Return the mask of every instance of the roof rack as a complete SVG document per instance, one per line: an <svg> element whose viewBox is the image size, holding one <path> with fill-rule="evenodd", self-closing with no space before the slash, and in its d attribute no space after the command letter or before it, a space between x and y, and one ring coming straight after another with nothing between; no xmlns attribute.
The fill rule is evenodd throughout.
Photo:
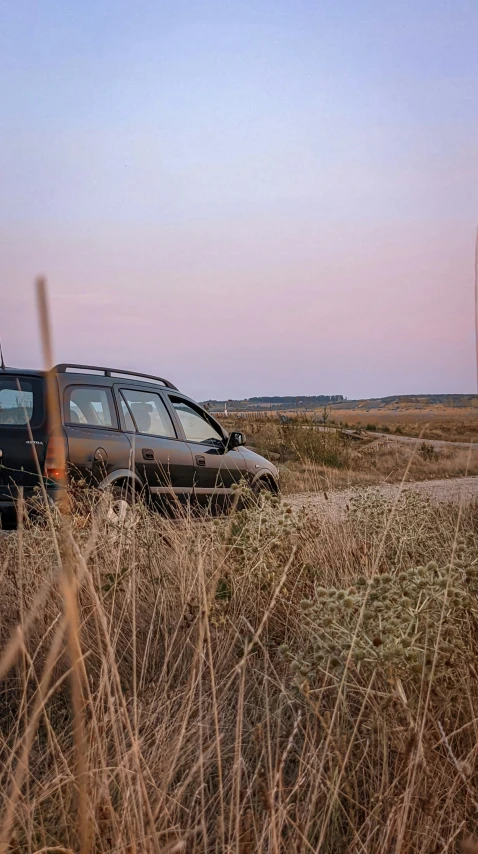
<svg viewBox="0 0 478 854"><path fill-rule="evenodd" d="M88 365L60 363L53 368L58 373L65 373L69 371L90 372L100 373L107 377L122 376L131 376L158 382L170 389L177 390L177 387L168 380L164 378L132 371Z"/></svg>

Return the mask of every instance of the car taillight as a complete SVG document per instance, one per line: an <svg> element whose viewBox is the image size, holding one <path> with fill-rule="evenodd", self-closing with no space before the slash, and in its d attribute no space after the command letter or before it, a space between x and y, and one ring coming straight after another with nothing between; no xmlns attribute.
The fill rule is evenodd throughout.
<svg viewBox="0 0 478 854"><path fill-rule="evenodd" d="M57 481L64 482L66 479L66 441L64 436L52 434L49 439L47 447L45 462L45 474L47 478Z"/></svg>

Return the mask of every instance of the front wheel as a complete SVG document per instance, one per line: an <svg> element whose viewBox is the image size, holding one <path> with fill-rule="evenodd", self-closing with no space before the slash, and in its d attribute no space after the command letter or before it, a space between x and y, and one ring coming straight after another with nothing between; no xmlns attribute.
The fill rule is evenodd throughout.
<svg viewBox="0 0 478 854"><path fill-rule="evenodd" d="M255 482L252 487L252 491L256 501L259 506L263 505L265 500L272 495L275 495L276 491L273 486L271 482L268 478L261 478Z"/></svg>
<svg viewBox="0 0 478 854"><path fill-rule="evenodd" d="M256 496L266 493L274 493L275 491L272 486L271 482L266 478L261 478L254 483L252 488L253 492Z"/></svg>

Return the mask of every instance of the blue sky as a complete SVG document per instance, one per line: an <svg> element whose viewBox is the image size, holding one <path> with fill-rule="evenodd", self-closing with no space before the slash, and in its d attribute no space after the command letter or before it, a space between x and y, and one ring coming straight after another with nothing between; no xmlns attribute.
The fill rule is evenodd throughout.
<svg viewBox="0 0 478 854"><path fill-rule="evenodd" d="M32 283L37 272L48 275L58 360L102 362L170 375L184 390L200 398L262 394L344 393L350 397L395 393L469 391L476 386L473 349L473 243L478 214L478 55L476 51L478 7L470 2L391 4L380 2L136 2L18 2L0 3L0 286L2 297L0 331L9 363L41 364Z"/></svg>

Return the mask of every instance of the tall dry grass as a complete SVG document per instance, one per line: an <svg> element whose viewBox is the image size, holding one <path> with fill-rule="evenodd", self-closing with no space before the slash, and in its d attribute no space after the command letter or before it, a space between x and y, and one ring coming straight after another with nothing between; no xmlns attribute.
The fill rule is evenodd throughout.
<svg viewBox="0 0 478 854"><path fill-rule="evenodd" d="M428 408L418 409L375 409L371 408L343 410L331 409L331 416L338 424L345 424L353 428L367 428L368 424L373 424L377 430L385 430L392 433L397 432L407 436L417 437L423 435L426 440L442 440L454 442L478 442L478 408L474 406L456 408L437 405L432 405Z"/></svg>
<svg viewBox="0 0 478 854"><path fill-rule="evenodd" d="M224 422L228 429L244 429L249 444L259 453L273 460L280 469L282 491L288 493L321 491L354 486L401 482L406 471L408 481L417 481L459 477L478 474L478 450L453 445L437 446L423 438L415 449L408 444L388 437L365 436L355 440L339 431L324 432L308 416L296 415L284 424L275 416L269 415L243 424L231 418Z"/></svg>
<svg viewBox="0 0 478 854"><path fill-rule="evenodd" d="M0 850L7 852L270 852L445 852L473 850L478 808L477 740L478 676L476 660L478 604L477 516L475 507L434 506L412 495L392 504L358 495L345 521L293 513L273 498L223 519L187 515L169 521L138 506L134 526L121 530L108 524L105 505L78 508L69 519L55 519L52 528L26 520L17 533L0 537L1 597L0 718ZM74 603L61 578L66 559L74 581ZM71 640L71 608L77 615ZM79 673L79 688L70 678Z"/></svg>

